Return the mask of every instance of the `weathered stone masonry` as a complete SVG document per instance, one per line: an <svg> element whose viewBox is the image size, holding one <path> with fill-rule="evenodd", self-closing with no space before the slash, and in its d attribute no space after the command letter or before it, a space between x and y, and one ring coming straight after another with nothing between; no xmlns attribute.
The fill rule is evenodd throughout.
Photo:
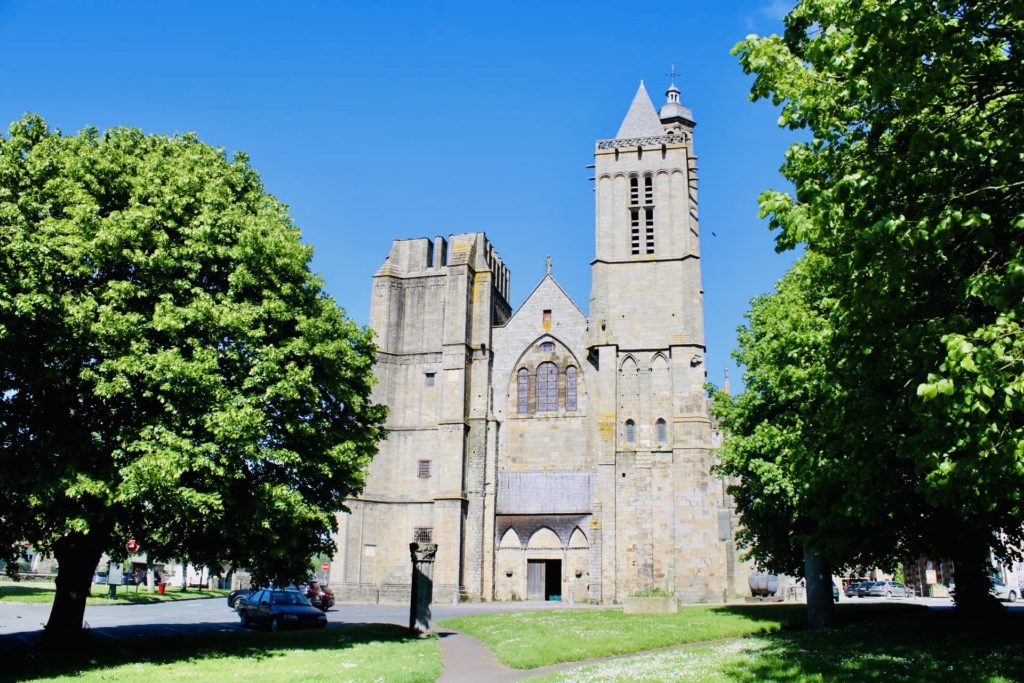
<svg viewBox="0 0 1024 683"><path fill-rule="evenodd" d="M595 152L596 231L588 318L555 282L550 270L513 315L508 302L509 272L483 233L395 241L384 264L374 276L371 321L380 351L374 399L389 405L388 435L372 465L364 494L348 502L351 514L339 515L338 551L330 582L343 599L406 599L409 590L408 543L414 541L437 543L433 596L442 601L459 594L488 599L568 599L612 602L640 590L662 588L690 601L711 600L742 590L733 540L733 516L721 482L710 475L712 435L704 391L705 370L694 122L673 84L658 114L642 84L615 138L597 141Z"/></svg>

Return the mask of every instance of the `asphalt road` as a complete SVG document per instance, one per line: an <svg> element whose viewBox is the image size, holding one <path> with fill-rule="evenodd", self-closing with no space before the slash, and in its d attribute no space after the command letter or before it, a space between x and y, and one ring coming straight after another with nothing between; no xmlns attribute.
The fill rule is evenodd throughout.
<svg viewBox="0 0 1024 683"><path fill-rule="evenodd" d="M114 641L126 639L226 631L251 631L240 626L238 617L223 598L171 602L86 607L85 621L92 634ZM41 633L50 611L50 604L0 603L0 652L16 650L31 645ZM344 604L336 604L327 614L330 624L388 623L402 625L408 625L409 606L397 604ZM452 616L496 612L514 612L539 609L569 609L569 604L541 602L516 602L512 603L488 603L436 604L431 607L434 621ZM593 607L588 604L575 607Z"/></svg>
<svg viewBox="0 0 1024 683"><path fill-rule="evenodd" d="M93 634L113 642L125 639L161 637L176 635L227 631L238 632L252 630L241 628L236 612L228 607L224 598L134 605L87 606L84 619ZM0 652L16 650L31 645L41 633L50 611L50 604L0 603ZM399 604L355 604L343 603L335 606L327 613L330 624L388 623L402 625L408 625L408 606ZM453 616L483 613L570 609L567 603L531 602L518 602L445 604L432 605L433 621ZM874 604L888 602L922 604L934 609L952 609L952 601L948 599L916 598L905 599L851 598L841 597L842 604ZM1024 610L1024 604L1020 603L1009 607L1014 610ZM575 608L592 608L601 606L576 605Z"/></svg>

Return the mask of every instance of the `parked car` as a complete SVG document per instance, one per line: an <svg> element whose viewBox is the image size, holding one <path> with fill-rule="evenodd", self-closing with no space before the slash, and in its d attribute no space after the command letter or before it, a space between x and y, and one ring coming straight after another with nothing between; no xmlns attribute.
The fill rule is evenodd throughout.
<svg viewBox="0 0 1024 683"><path fill-rule="evenodd" d="M890 580L884 580L869 582L863 590L858 589L858 597L909 597L909 590L901 583Z"/></svg>
<svg viewBox="0 0 1024 683"><path fill-rule="evenodd" d="M318 608L325 612L336 603L333 591L328 587L320 585L319 581L310 581L306 586L303 593L313 606Z"/></svg>
<svg viewBox="0 0 1024 683"><path fill-rule="evenodd" d="M93 576L92 582L95 584L108 584L108 571L103 570L101 571L96 571Z"/></svg>
<svg viewBox="0 0 1024 683"><path fill-rule="evenodd" d="M271 631L277 631L281 629L306 627L317 628L327 628L327 617L323 611L313 606L300 592L292 590L262 589L242 599L238 608L241 625L260 624L268 625Z"/></svg>
<svg viewBox="0 0 1024 683"><path fill-rule="evenodd" d="M1017 600L1017 592L995 577L989 577L990 584L991 582L990 592L993 596L1002 601L1007 601L1012 603Z"/></svg>
<svg viewBox="0 0 1024 683"><path fill-rule="evenodd" d="M247 597L256 591L256 589L250 588L245 588L232 591L227 598L227 602L228 606L237 611L243 599Z"/></svg>
<svg viewBox="0 0 1024 683"><path fill-rule="evenodd" d="M861 584L866 583L862 580L854 580L848 585L844 592L845 596L849 598L856 597L858 588Z"/></svg>
<svg viewBox="0 0 1024 683"><path fill-rule="evenodd" d="M833 581L832 588L833 600L835 603L839 603L839 589Z"/></svg>

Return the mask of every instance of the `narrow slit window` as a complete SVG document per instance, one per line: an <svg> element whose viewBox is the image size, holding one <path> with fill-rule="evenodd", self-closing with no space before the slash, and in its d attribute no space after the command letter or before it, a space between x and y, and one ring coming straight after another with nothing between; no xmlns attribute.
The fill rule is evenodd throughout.
<svg viewBox="0 0 1024 683"><path fill-rule="evenodd" d="M577 394L576 367L570 366L565 370L566 394L565 400L566 406L566 411L577 411Z"/></svg>
<svg viewBox="0 0 1024 683"><path fill-rule="evenodd" d="M631 209L631 253L637 256L640 252L640 213L638 209Z"/></svg>
<svg viewBox="0 0 1024 683"><path fill-rule="evenodd" d="M631 444L635 443L636 434L635 433L635 424L633 420L630 419L625 421L625 438L627 443Z"/></svg>
<svg viewBox="0 0 1024 683"><path fill-rule="evenodd" d="M518 371L517 386L517 412L520 414L528 414L528 400L529 378L529 374L527 369L523 368Z"/></svg>
<svg viewBox="0 0 1024 683"><path fill-rule="evenodd" d="M653 204L653 178L650 176L646 176L644 180L644 198L646 204Z"/></svg>
<svg viewBox="0 0 1024 683"><path fill-rule="evenodd" d="M646 208L645 213L645 248L646 254L655 254L655 239L654 206Z"/></svg>
<svg viewBox="0 0 1024 683"><path fill-rule="evenodd" d="M638 178L634 177L630 177L630 204L635 205L639 204L639 191Z"/></svg>
<svg viewBox="0 0 1024 683"><path fill-rule="evenodd" d="M436 373L430 372L425 373L425 387L431 387L435 386Z"/></svg>
<svg viewBox="0 0 1024 683"><path fill-rule="evenodd" d="M667 425L665 419L659 418L656 423L656 427L657 441L662 444L666 443L667 439Z"/></svg>

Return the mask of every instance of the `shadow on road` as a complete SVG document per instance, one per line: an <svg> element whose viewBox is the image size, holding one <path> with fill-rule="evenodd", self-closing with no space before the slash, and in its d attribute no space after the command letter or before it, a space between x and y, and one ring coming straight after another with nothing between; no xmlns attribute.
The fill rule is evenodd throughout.
<svg viewBox="0 0 1024 683"><path fill-rule="evenodd" d="M127 626L102 629L102 635L90 634L76 646L39 645L5 653L0 680L28 681L60 675L79 675L104 668L126 664L167 664L185 661L216 666L218 660L243 659L252 664L273 656L282 649L308 651L312 662L321 651L337 652L363 643L400 641L412 639L406 628L384 624L351 624L340 627L272 633L261 629L242 628L232 623L206 624L204 630L186 635L168 635L168 629L175 629L174 625Z"/></svg>

